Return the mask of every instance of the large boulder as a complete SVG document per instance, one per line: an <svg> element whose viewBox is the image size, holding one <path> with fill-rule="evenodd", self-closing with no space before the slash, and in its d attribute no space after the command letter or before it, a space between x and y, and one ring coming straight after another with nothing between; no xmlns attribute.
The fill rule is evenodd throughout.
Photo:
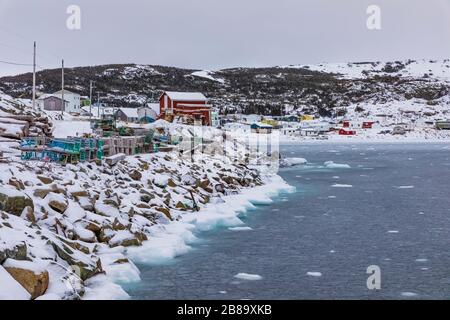
<svg viewBox="0 0 450 320"><path fill-rule="evenodd" d="M13 214L17 216L20 216L25 208L28 207L34 208L33 200L24 193L12 188L6 187L0 187L0 210Z"/></svg>
<svg viewBox="0 0 450 320"><path fill-rule="evenodd" d="M48 287L49 283L49 276L48 272L44 269L40 267L35 263L28 261L21 261L12 259L8 259L3 265L6 271L21 285L30 293L31 299L35 299L45 293Z"/></svg>

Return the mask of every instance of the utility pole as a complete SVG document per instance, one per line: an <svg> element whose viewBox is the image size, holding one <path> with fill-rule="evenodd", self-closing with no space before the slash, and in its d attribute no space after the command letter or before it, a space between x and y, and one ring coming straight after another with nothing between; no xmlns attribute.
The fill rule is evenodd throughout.
<svg viewBox="0 0 450 320"><path fill-rule="evenodd" d="M89 108L90 115L90 119L92 116L92 97L93 85L94 81L91 80L90 83L90 110Z"/></svg>
<svg viewBox="0 0 450 320"><path fill-rule="evenodd" d="M65 110L65 106L64 91L64 58L62 61L62 90L61 94L62 100L62 104L61 115L63 118L63 115Z"/></svg>
<svg viewBox="0 0 450 320"><path fill-rule="evenodd" d="M98 117L100 120L100 92L98 92L97 106L98 110Z"/></svg>
<svg viewBox="0 0 450 320"><path fill-rule="evenodd" d="M32 99L32 104L33 110L35 110L36 104L36 41L34 42L33 59L33 80Z"/></svg>

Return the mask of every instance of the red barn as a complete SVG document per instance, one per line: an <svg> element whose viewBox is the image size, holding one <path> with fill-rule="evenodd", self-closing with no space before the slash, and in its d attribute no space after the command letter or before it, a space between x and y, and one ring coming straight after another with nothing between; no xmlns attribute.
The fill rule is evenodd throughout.
<svg viewBox="0 0 450 320"><path fill-rule="evenodd" d="M167 115L178 116L183 116L192 117L195 121L199 121L202 125L209 126L211 125L211 106L208 102L207 98L201 93L195 92L175 92L165 91L160 98L160 113L162 118Z"/></svg>

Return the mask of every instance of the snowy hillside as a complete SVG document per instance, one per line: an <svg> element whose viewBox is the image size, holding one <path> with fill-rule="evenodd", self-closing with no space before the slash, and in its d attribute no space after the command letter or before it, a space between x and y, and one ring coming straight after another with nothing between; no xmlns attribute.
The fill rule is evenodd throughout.
<svg viewBox="0 0 450 320"><path fill-rule="evenodd" d="M444 81L450 81L450 60L436 61L438 60L420 60L416 61L412 60L407 61L387 62L388 63L378 62L352 63L326 63L314 65L292 66L287 66L287 68L304 68L321 72L338 74L347 79L364 79L376 76L394 76L416 78L416 79L424 77Z"/></svg>
<svg viewBox="0 0 450 320"><path fill-rule="evenodd" d="M235 68L219 70L195 70L158 66L128 64L70 68L66 70L66 81L67 89L89 96L89 82L93 79L96 83L96 91L102 92L102 101L115 106L138 106L148 101L155 101L163 90L188 91L199 91L204 93L211 101L215 107L228 113L239 112L250 114L255 113L271 115L279 115L289 110L300 113L311 113L331 116L334 112L345 113L345 107L360 103L381 104L418 102L427 105L436 105L447 106L449 90L450 61L409 60L392 62L336 63L259 68ZM0 89L15 97L31 97L31 73L17 76L0 78ZM60 69L42 71L37 74L39 92L53 92L60 89Z"/></svg>

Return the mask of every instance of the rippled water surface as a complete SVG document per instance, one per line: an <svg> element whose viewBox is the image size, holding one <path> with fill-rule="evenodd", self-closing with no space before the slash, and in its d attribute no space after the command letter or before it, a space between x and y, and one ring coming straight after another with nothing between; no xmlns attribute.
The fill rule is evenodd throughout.
<svg viewBox="0 0 450 320"><path fill-rule="evenodd" d="M273 204L261 206L242 217L248 228L230 230L225 228L199 234L200 242L194 245L192 251L164 265L150 266L140 265L142 282L127 286L127 290L134 299L317 299L375 298L394 299L401 298L446 299L450 297L450 147L444 144L428 145L411 144L407 145L324 145L310 146L282 146L283 157L303 157L309 161L309 165L282 169L279 174L289 183L297 188L296 193L280 195ZM366 284L368 275L366 271L371 264L381 268L381 290L368 290ZM351 165L349 169L323 167L325 161ZM236 277L240 272L260 277Z"/></svg>

